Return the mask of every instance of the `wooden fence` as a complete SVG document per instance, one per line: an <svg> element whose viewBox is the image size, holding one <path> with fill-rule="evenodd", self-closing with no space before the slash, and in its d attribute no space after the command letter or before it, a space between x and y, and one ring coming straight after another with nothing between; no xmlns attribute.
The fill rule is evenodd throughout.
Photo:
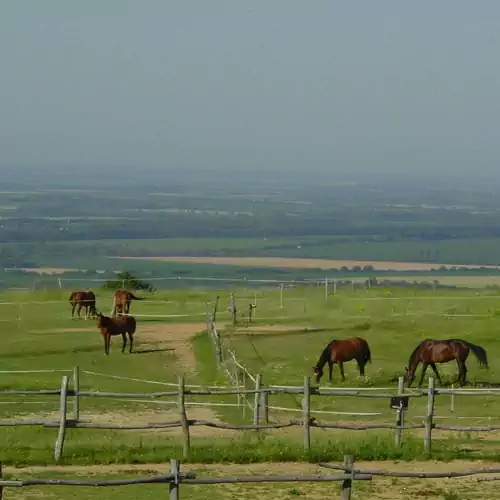
<svg viewBox="0 0 500 500"><path fill-rule="evenodd" d="M257 483L340 482L340 500L350 500L354 498L353 492L356 481L372 481L374 477L392 477L418 479L480 476L476 481L490 481L500 480L500 476L488 476L492 474L500 474L500 468L488 468L466 469L461 471L433 472L417 472L413 473L375 469L364 470L355 468L354 463L354 457L345 455L343 464L339 465L320 463L319 466L326 469L341 472L334 475L315 475L281 476L270 475L260 476L214 477L198 478L196 474L191 472L181 472L180 463L177 459L170 460L170 473L166 474L129 479L107 480L58 479L24 479L20 480L3 478L2 467L0 463L0 500L2 500L4 490L8 488L17 488L39 486L105 487L111 487L146 484L166 484L169 488L169 500L180 500L180 485L203 485ZM285 469L286 464L282 464Z"/></svg>
<svg viewBox="0 0 500 500"><path fill-rule="evenodd" d="M73 371L72 383L70 387L68 374L62 377L60 388L51 390L8 390L0 392L0 396L15 395L59 396L59 416L57 421L35 420L0 420L0 426L39 426L58 429L54 450L54 458L57 463L63 453L67 428L131 430L182 428L183 457L189 456L191 445L190 428L196 426L245 431L250 430L262 431L287 428L297 426L303 428L303 445L306 452L311 450L311 428L357 430L371 430L384 429L394 430L396 445L400 447L404 430L411 429L424 429L424 442L426 451L431 452L433 430L465 431L489 431L500 430L500 425L476 426L441 425L435 421L435 398L441 395L459 395L466 396L489 395L500 395L500 389L435 389L434 379L430 377L428 389L406 394L402 394L402 378L398 390L391 393L376 393L372 390L354 389L337 389L312 386L309 376L304 376L304 386L265 386L260 375L256 376L255 387L251 389L192 386L187 386L183 376L179 377L177 388L165 391L141 393L122 393L80 390L80 370L76 367ZM100 398L115 398L126 400L157 401L166 397L174 397L178 412L179 418L173 421L122 425L88 422L80 420L80 401L81 397ZM395 412L395 423L385 423L353 424L329 422L320 422L313 416L314 412L311 408L311 399L318 396L329 396L385 399ZM186 409L188 396L236 396L253 397L253 412L251 424L239 425L189 418ZM301 418L272 423L269 420L269 397L278 394L302 395ZM405 416L408 406L408 401L414 398L427 398L427 411L421 424L405 424ZM72 413L68 416L68 401L72 397ZM177 385L160 382L155 382L164 385ZM121 379L125 377L110 376Z"/></svg>

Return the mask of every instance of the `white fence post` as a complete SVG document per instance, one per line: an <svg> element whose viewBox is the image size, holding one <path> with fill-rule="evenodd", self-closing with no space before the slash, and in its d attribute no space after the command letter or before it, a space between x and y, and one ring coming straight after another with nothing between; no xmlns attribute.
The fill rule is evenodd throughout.
<svg viewBox="0 0 500 500"><path fill-rule="evenodd" d="M178 478L180 470L180 464L179 460L175 459L171 459L170 464L171 464L170 471L171 474L174 475L174 480L169 483L170 496L170 500L179 500L180 495L179 488L179 482Z"/></svg>
<svg viewBox="0 0 500 500"><path fill-rule="evenodd" d="M427 415L424 423L425 425L425 450L427 453L431 453L432 443L432 437L433 419L435 402L434 379L433 377L429 377L428 386L428 394Z"/></svg>
<svg viewBox="0 0 500 500"><path fill-rule="evenodd" d="M310 451L310 378L307 374L304 378L304 389L302 405L303 413L304 440L304 448L307 453L311 452Z"/></svg>
<svg viewBox="0 0 500 500"><path fill-rule="evenodd" d="M404 426L404 415L405 411L401 403L400 408L396 411L397 419L396 423L397 427L395 435L395 444L397 448L401 446L403 430ZM402 396L404 393L404 378L402 375L398 380L398 388L397 392L398 396Z"/></svg>
<svg viewBox="0 0 500 500"><path fill-rule="evenodd" d="M72 382L74 394L73 411L73 419L76 423L79 419L79 397L80 385L79 366L75 366L73 370L73 378Z"/></svg>
<svg viewBox="0 0 500 500"><path fill-rule="evenodd" d="M54 456L55 461L57 462L60 460L62 453L64 444L66 428L67 412L67 397L68 377L63 375L62 380L60 396L60 421L58 434L55 445Z"/></svg>
<svg viewBox="0 0 500 500"><path fill-rule="evenodd" d="M260 409L259 411L260 403L260 391L259 393L261 386L261 375L260 373L256 375L255 387L254 404L254 409L253 424L255 425L259 425L260 415Z"/></svg>

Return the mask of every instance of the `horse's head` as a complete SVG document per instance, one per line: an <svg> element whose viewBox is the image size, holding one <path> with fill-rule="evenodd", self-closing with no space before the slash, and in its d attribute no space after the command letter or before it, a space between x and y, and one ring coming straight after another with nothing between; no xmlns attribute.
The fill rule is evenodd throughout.
<svg viewBox="0 0 500 500"><path fill-rule="evenodd" d="M315 365L313 368L313 372L316 376L316 381L318 384L320 380L324 373L322 369L317 366L319 365Z"/></svg>
<svg viewBox="0 0 500 500"><path fill-rule="evenodd" d="M410 387L413 382L415 374L415 369L410 369L407 367L405 367L405 376L404 374L405 382L409 383L408 384L408 387Z"/></svg>

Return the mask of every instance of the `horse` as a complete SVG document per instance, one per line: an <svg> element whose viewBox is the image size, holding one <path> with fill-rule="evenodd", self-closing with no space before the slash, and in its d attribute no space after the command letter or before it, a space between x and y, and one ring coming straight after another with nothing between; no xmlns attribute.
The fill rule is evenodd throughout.
<svg viewBox="0 0 500 500"><path fill-rule="evenodd" d="M123 342L122 349L122 353L124 353L127 342L127 333L130 341L129 353L132 353L133 343L133 336L136 330L136 321L134 317L130 316L115 317L111 318L98 313L97 316L97 324L103 336L104 340L105 354L109 355L111 336L122 335Z"/></svg>
<svg viewBox="0 0 500 500"><path fill-rule="evenodd" d="M135 296L132 292L124 289L117 289L114 294L114 301L113 305L112 316L116 316L118 312L118 315L129 314L131 302L133 300L144 300L144 298Z"/></svg>
<svg viewBox="0 0 500 500"><path fill-rule="evenodd" d="M478 360L481 366L488 368L487 353L482 347L460 339L450 339L442 340L424 339L414 350L409 357L408 367L405 367L405 378L410 388L415 376L415 372L419 364L423 364L421 376L418 387L421 387L427 367L430 366L434 372L440 385L443 384L435 363L446 363L455 359L457 363L459 371L458 380L460 386L466 385L466 372L467 374L466 361L471 350Z"/></svg>
<svg viewBox="0 0 500 500"><path fill-rule="evenodd" d="M363 339L359 337L354 337L342 340L332 340L325 348L321 354L317 363L312 369L316 375L316 381L318 384L323 374L323 366L328 362L329 370L329 381L332 381L333 364L338 363L342 379L345 382L343 363L355 359L357 362L360 375L364 377L364 369L366 364L371 361L371 353L368 343Z"/></svg>
<svg viewBox="0 0 500 500"><path fill-rule="evenodd" d="M96 299L95 295L92 291L89 290L85 291L72 291L69 297L69 301L72 307L72 319L74 317L75 308L78 306L77 312L80 319L80 312L83 306L85 309L85 319L87 320L89 316L92 317L96 317L97 314L96 309Z"/></svg>

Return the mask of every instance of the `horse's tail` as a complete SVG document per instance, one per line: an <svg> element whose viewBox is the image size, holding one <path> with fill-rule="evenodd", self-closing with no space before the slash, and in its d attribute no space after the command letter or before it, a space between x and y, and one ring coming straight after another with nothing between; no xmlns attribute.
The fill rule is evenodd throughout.
<svg viewBox="0 0 500 500"><path fill-rule="evenodd" d="M489 368L488 364L486 351L480 346L471 343L466 341L461 341L466 345L467 345L474 354L478 360L481 367L483 367Z"/></svg>
<svg viewBox="0 0 500 500"><path fill-rule="evenodd" d="M132 292L129 292L130 298L131 298L135 300L143 300L146 298L144 297L139 297L135 296Z"/></svg>
<svg viewBox="0 0 500 500"><path fill-rule="evenodd" d="M131 329L130 333L135 335L136 329L137 324L135 318L130 316L129 318L130 318L129 320L131 324Z"/></svg>
<svg viewBox="0 0 500 500"><path fill-rule="evenodd" d="M372 363L371 354L370 348L369 347L367 343L366 348L367 346L367 351L365 359L365 363L366 362Z"/></svg>

